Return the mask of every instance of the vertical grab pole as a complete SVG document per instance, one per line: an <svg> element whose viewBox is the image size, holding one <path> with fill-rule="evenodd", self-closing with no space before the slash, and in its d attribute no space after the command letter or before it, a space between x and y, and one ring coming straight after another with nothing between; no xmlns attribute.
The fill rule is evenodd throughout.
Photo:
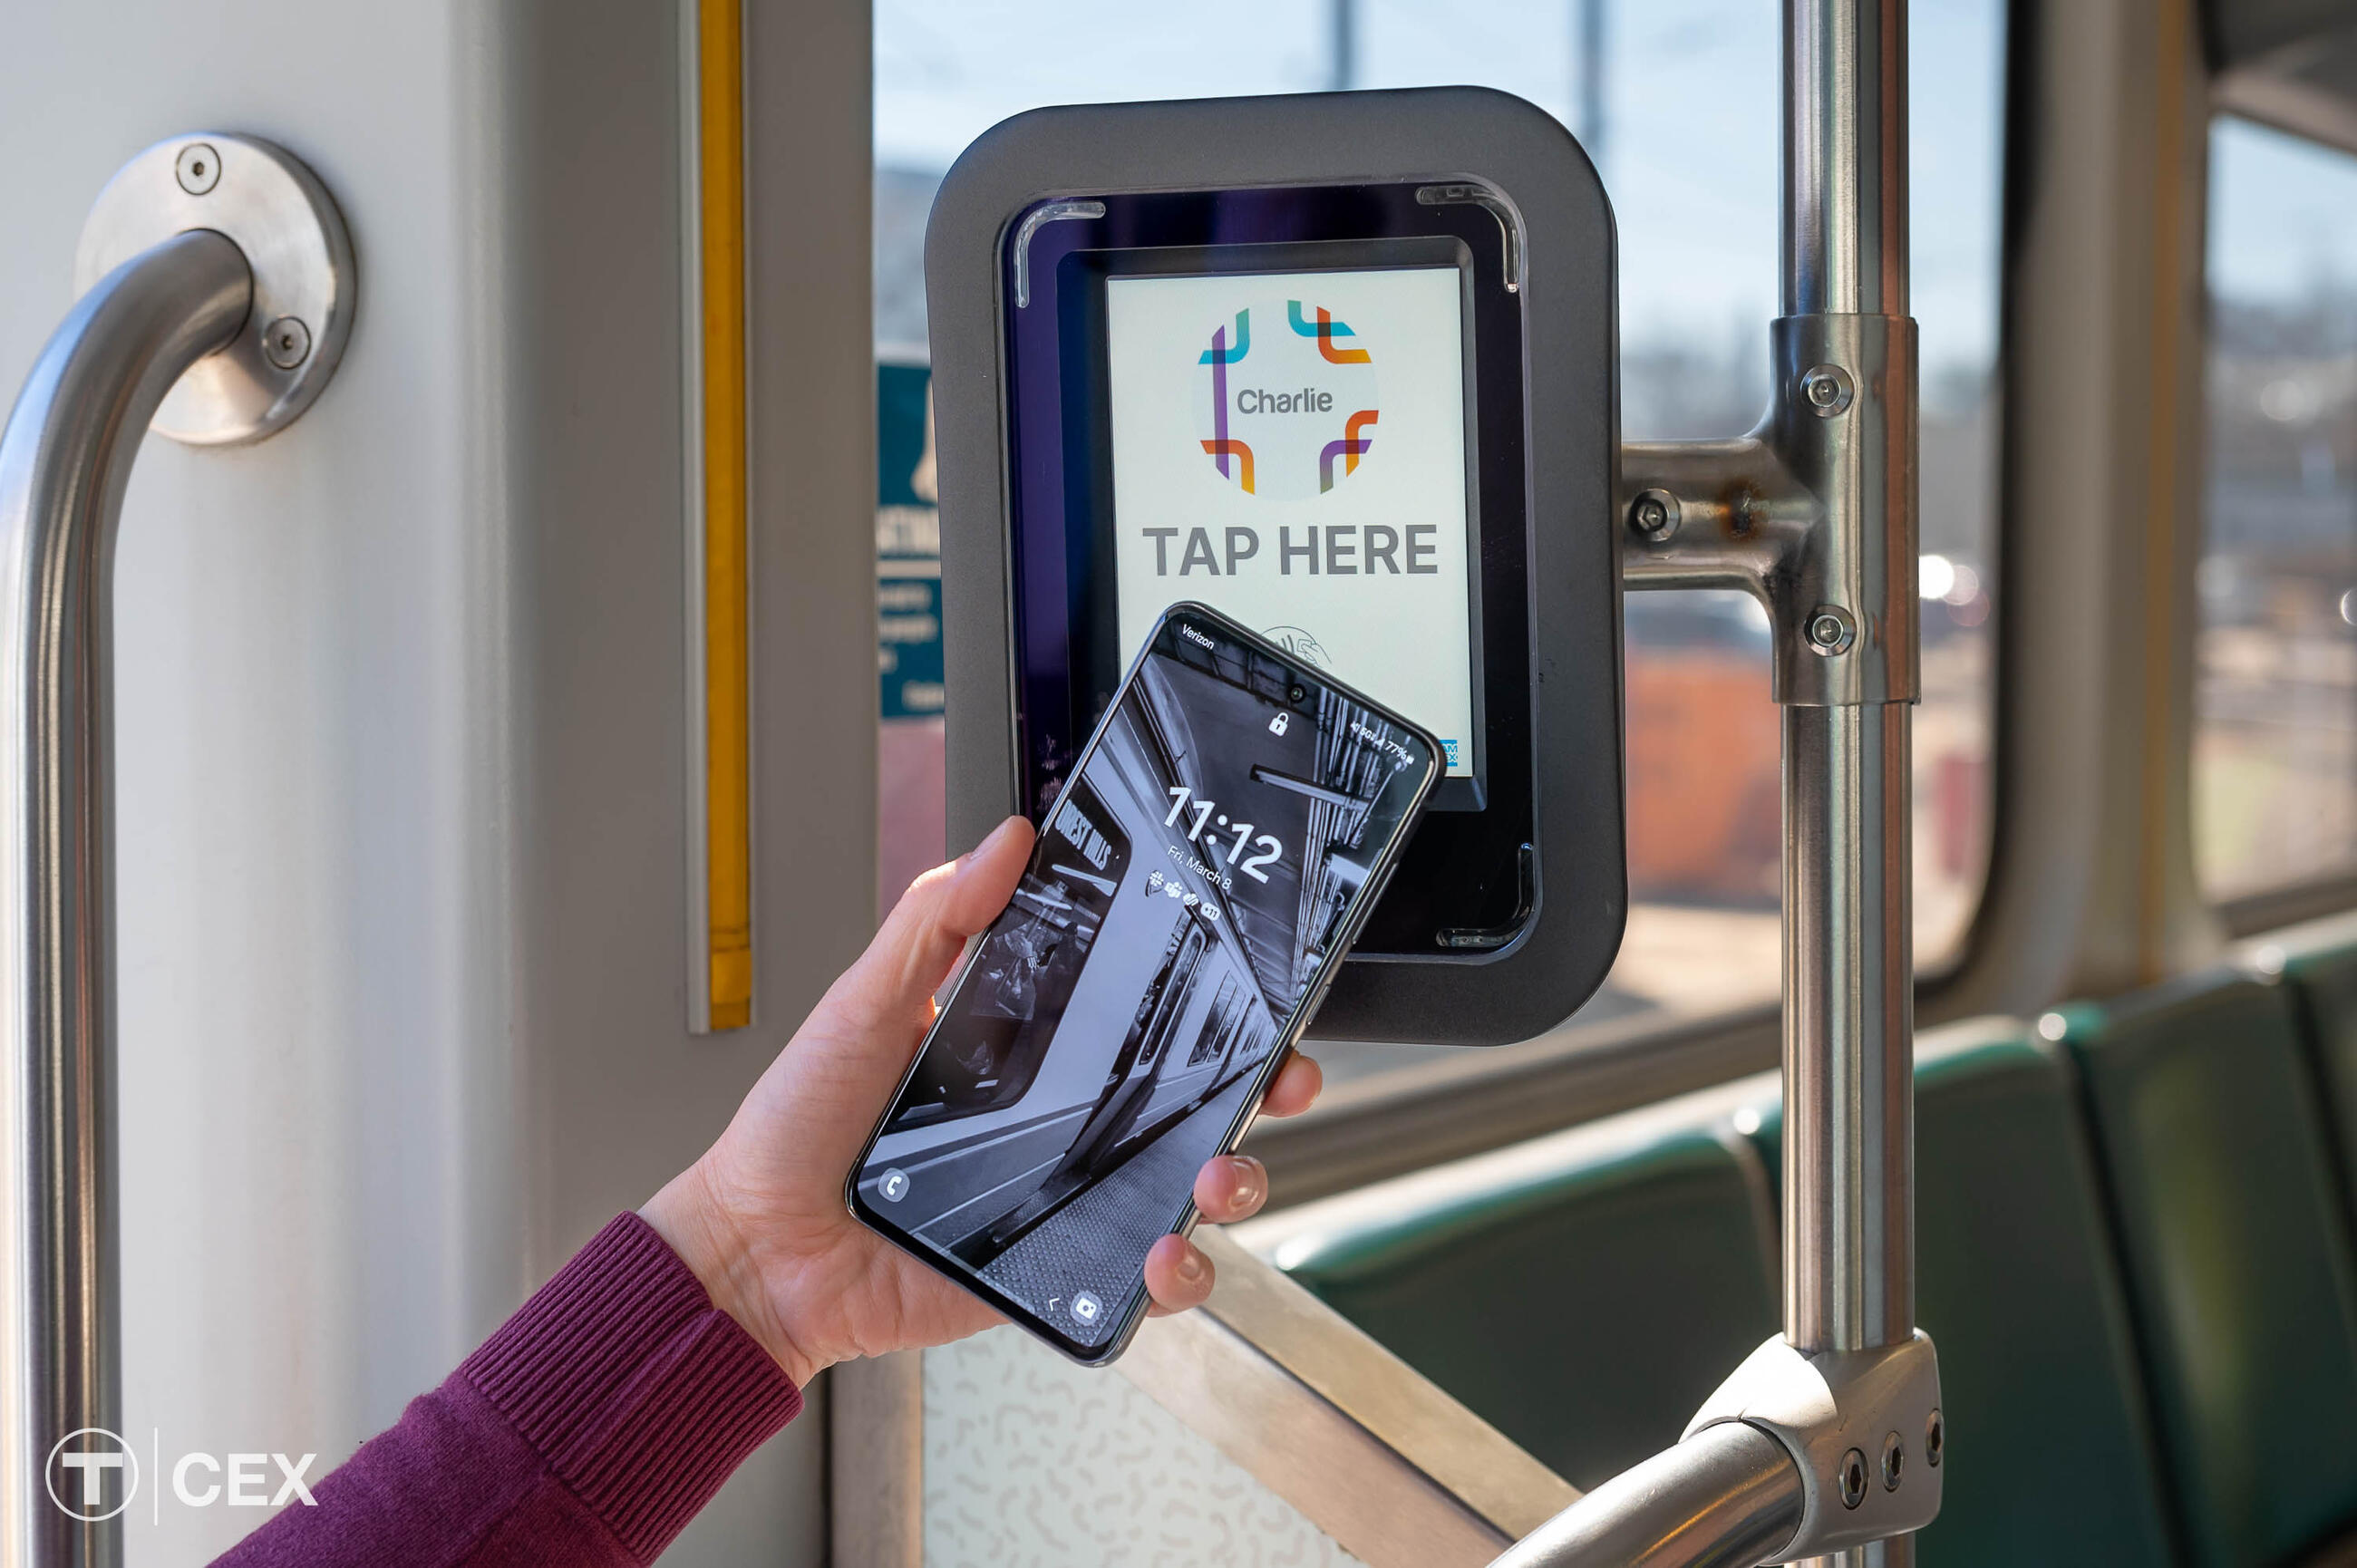
<svg viewBox="0 0 2357 1568"><path fill-rule="evenodd" d="M1909 300L1906 0L1785 0L1781 309L1775 331L1780 406L1803 409L1790 425L1832 438L1786 445L1787 458L1817 496L1824 543L1820 595L1855 618L1846 626L1799 602L1800 634L1824 664L1879 662L1804 701L1783 690L1784 973L1783 1316L1786 1338L1801 1352L1867 1350L1906 1343L1914 1329L1910 705L1916 695L1916 363ZM1912 1537L1900 1536L1809 1561L1846 1568L1912 1563ZM1839 418L1812 419L1828 398L1853 403ZM1851 378L1824 392L1817 362Z"/></svg>
<svg viewBox="0 0 2357 1568"><path fill-rule="evenodd" d="M1767 606L1774 636L1773 691L1782 709L1783 892L1783 1328L1706 1404L1683 1442L1581 1500L1499 1558L1498 1568L1686 1568L1798 1560L1824 1568L1904 1568L1914 1560L1910 1531L1937 1514L1942 1434L1934 1353L1914 1329L1910 705L1918 698L1916 333L1909 312L1905 0L1784 0L1781 312L1770 329L1774 392L1761 425L1734 440L1623 446L1628 588L1743 588ZM1732 1444L1728 1425L1778 1443Z"/></svg>
<svg viewBox="0 0 2357 1568"><path fill-rule="evenodd" d="M57 1449L120 1455L119 1445L76 1434L120 1428L113 1021L111 566L123 496L149 421L186 369L225 345L249 314L253 281L240 248L216 232L178 234L122 266L80 301L38 360L0 439L0 1029L5 1029L5 1296L0 1296L0 1568L113 1568L123 1561L120 1520L100 1518L129 1477L105 1481L101 1502L85 1504L80 1485L90 1467L51 1464Z"/></svg>
<svg viewBox="0 0 2357 1568"><path fill-rule="evenodd" d="M1821 501L1828 603L1855 617L1847 627L1804 605L1800 633L1824 661L1880 660L1888 674L1835 682L1819 702L1784 694L1785 925L1785 1333L1802 1351L1869 1349L1904 1342L1913 1330L1910 706L1915 695L1915 366L1909 317L1904 0L1786 0L1782 319L1776 326L1781 400L1809 403L1820 359L1852 378L1846 438L1804 445L1798 464Z"/></svg>

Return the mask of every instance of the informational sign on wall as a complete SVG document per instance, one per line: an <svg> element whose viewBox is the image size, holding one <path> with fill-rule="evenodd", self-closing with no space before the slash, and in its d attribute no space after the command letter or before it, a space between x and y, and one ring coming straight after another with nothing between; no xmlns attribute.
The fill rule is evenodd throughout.
<svg viewBox="0 0 2357 1568"><path fill-rule="evenodd" d="M944 682L939 531L930 368L920 363L883 362L877 366L878 484L876 540L879 702L877 886L878 913L887 912L912 879L945 858Z"/></svg>
<svg viewBox="0 0 2357 1568"><path fill-rule="evenodd" d="M887 363L877 366L878 498L877 547L880 716L887 720L937 716L944 707L944 683L940 580L940 540L934 467L930 370L927 366Z"/></svg>

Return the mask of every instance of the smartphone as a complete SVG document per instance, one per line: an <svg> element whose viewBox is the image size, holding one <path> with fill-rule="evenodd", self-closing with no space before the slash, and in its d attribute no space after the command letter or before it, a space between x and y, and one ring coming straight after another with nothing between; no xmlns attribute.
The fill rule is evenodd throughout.
<svg viewBox="0 0 2357 1568"><path fill-rule="evenodd" d="M1119 1356L1146 1311L1144 1258L1156 1240L1193 1224L1192 1184L1204 1161L1236 1147L1285 1052L1300 1037L1386 880L1443 768L1434 736L1224 616L1191 602L1172 607L1154 627L1050 809L1011 904L974 944L907 1076L851 1171L845 1198L856 1217L1075 1360L1099 1366Z"/></svg>

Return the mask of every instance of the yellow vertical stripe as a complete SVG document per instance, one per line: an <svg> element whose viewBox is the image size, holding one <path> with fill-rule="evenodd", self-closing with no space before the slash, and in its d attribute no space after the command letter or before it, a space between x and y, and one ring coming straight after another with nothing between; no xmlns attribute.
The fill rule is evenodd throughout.
<svg viewBox="0 0 2357 1568"><path fill-rule="evenodd" d="M750 830L746 316L744 246L743 55L741 0L698 0L697 59L703 329L705 699L709 1026L714 1030L745 1027L751 1023L753 985Z"/></svg>

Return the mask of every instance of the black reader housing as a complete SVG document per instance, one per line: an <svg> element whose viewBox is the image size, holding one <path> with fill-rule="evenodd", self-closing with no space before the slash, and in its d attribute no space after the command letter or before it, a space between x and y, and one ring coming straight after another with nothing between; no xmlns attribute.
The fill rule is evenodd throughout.
<svg viewBox="0 0 2357 1568"><path fill-rule="evenodd" d="M1448 775L1311 1030L1318 1037L1469 1045L1519 1041L1561 1022L1600 984L1618 948L1625 915L1613 241L1610 209L1590 163L1557 122L1518 98L1459 88L1042 109L1003 122L962 156L937 197L927 241L945 622L950 843L968 846L1011 810L1043 811L1115 687L1137 629L1180 598L1211 602L1426 724L1452 747Z"/></svg>

